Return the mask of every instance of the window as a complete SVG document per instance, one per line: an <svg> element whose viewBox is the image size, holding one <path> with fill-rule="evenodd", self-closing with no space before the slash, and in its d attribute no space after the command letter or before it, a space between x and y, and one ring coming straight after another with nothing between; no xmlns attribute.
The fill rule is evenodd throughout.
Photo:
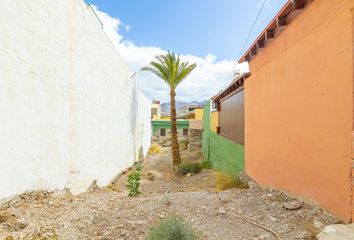
<svg viewBox="0 0 354 240"><path fill-rule="evenodd" d="M165 136L166 134L166 129L160 129L160 134L161 136Z"/></svg>
<svg viewBox="0 0 354 240"><path fill-rule="evenodd" d="M188 136L188 129L183 129L183 136Z"/></svg>
<svg viewBox="0 0 354 240"><path fill-rule="evenodd" d="M221 100L220 105L221 103L221 110L219 113L219 134L230 139L236 143L244 145L244 91L242 90L238 92Z"/></svg>

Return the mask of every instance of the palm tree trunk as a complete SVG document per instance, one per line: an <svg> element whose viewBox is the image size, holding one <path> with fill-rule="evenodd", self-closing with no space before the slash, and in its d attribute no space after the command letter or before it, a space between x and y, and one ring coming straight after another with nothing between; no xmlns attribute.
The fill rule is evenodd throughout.
<svg viewBox="0 0 354 240"><path fill-rule="evenodd" d="M174 90L171 90L170 92L171 114L171 141L172 149L173 165L178 165L180 162L181 164L181 159L177 134L177 127L176 112L175 99L175 95L176 95Z"/></svg>

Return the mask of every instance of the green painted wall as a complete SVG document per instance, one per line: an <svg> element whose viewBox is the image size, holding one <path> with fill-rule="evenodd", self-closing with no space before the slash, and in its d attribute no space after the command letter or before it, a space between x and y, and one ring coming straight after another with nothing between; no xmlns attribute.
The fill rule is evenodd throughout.
<svg viewBox="0 0 354 240"><path fill-rule="evenodd" d="M210 130L210 112L210 102L205 105L204 110L204 116L203 143L202 148L205 159L211 161L214 168L218 170L228 172L234 174L243 171L244 167L244 146L235 143L230 140L223 137Z"/></svg>
<svg viewBox="0 0 354 240"><path fill-rule="evenodd" d="M153 133L154 133L160 129L170 129L171 127L170 121L168 120L152 120L152 129ZM180 129L189 129L189 120L177 120L177 128Z"/></svg>

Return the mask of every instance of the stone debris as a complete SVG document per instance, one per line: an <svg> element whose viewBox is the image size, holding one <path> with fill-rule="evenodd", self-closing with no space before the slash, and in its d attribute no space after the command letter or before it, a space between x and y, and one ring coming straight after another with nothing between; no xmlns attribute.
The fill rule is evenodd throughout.
<svg viewBox="0 0 354 240"><path fill-rule="evenodd" d="M315 227L319 229L321 229L325 226L324 225L321 221L316 220L315 219L313 223L314 227Z"/></svg>
<svg viewBox="0 0 354 240"><path fill-rule="evenodd" d="M12 218L12 214L8 211L0 211L0 223L6 222L8 221Z"/></svg>
<svg viewBox="0 0 354 240"><path fill-rule="evenodd" d="M146 176L147 179L151 181L154 181L155 180L155 176L152 172L148 172Z"/></svg>
<svg viewBox="0 0 354 240"><path fill-rule="evenodd" d="M354 238L354 223L347 225L338 224L325 226L323 230L317 235L317 239L322 240L353 240Z"/></svg>
<svg viewBox="0 0 354 240"><path fill-rule="evenodd" d="M287 202L283 204L283 208L290 211L295 210L300 210L298 209L302 208L303 204L304 203L296 200L292 200L294 201Z"/></svg>
<svg viewBox="0 0 354 240"><path fill-rule="evenodd" d="M97 184L97 180L94 180L91 185L87 190L89 192L94 192L100 189L98 185Z"/></svg>
<svg viewBox="0 0 354 240"><path fill-rule="evenodd" d="M82 239L87 240L104 239L108 240L121 239L141 240L145 238L151 227L171 214L175 214L182 217L194 228L201 233L202 239L259 240L264 239L275 240L274 236L265 230L250 224L235 217L236 214L268 228L280 235L284 239L314 239L314 232L319 233L321 226L334 224L337 220L325 211L317 207L306 204L289 197L282 192L274 189L265 189L255 185L250 189L231 189L216 193L213 170L204 170L199 173L186 178L177 176L172 173L170 150L162 149L161 153L148 157L141 174L146 178L149 172L154 173L154 181L142 179L141 184L142 195L132 198L127 196L126 181L128 172L119 177L112 186L120 191L113 191L109 188L99 187L95 181L87 192L77 195L72 195L69 189L53 192L40 191L23 194L0 206L0 240L4 239L10 235L17 239L39 233L45 236L59 236L52 239Z"/></svg>
<svg viewBox="0 0 354 240"><path fill-rule="evenodd" d="M226 210L224 208L220 208L218 211L218 214L216 215L226 215Z"/></svg>

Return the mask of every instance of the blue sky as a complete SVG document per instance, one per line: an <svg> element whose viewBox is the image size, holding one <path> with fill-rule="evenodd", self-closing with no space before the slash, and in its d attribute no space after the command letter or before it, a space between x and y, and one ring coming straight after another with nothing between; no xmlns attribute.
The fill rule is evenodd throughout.
<svg viewBox="0 0 354 240"><path fill-rule="evenodd" d="M190 87L196 87L191 83L181 87L180 94L181 100L199 100L207 98L216 93L228 82L232 80L228 77L234 63L239 56L243 45L264 0L180 0L176 1L164 0L88 0L88 2L96 6L99 13L100 18L111 18L117 20L115 31L119 34L112 39L113 33L107 33L111 38L113 42L120 42L118 49L133 71L137 71L143 65L149 63L135 59L142 55L147 56L147 52L154 49L157 54L162 53L158 50L170 50L186 56L190 60L195 60L207 72L207 64L211 69L215 79L212 79L211 73L203 76L195 74L194 78L206 78L199 83L214 83L215 88L210 91L199 94L195 91L190 91ZM246 49L288 0L266 0L265 6L247 44ZM139 79L141 88L149 98L161 98L167 100L163 93L167 89L156 82L155 91L147 85L156 81L142 73L142 78L150 78L150 80ZM106 25L114 26L106 19ZM106 32L113 30L105 28ZM129 44L134 47L129 49Z"/></svg>

